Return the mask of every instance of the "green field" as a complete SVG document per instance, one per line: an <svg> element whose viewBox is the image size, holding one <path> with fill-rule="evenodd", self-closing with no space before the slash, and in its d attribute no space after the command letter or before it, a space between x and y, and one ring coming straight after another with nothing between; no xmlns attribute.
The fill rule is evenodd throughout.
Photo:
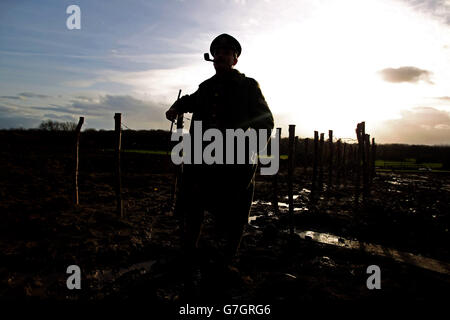
<svg viewBox="0 0 450 320"><path fill-rule="evenodd" d="M148 154L161 155L167 155L168 153L167 151L161 150L148 150L130 149L122 149L121 152L130 153ZM288 159L288 155L280 155L280 159L282 160L286 160ZM112 149L103 149L103 151L109 152L113 152L116 150ZM263 156L261 157L268 158L268 156L267 156ZM170 151L169 154L171 154Z"/></svg>
<svg viewBox="0 0 450 320"><path fill-rule="evenodd" d="M130 153L148 154L159 155L166 155L168 154L167 151L159 150L147 150L129 149L122 149L121 152ZM110 152L114 152L116 150L112 149L103 149L102 151Z"/></svg>
<svg viewBox="0 0 450 320"><path fill-rule="evenodd" d="M398 171L405 172L425 172L429 171L438 172L450 172L450 171L446 170L442 170L444 164L436 162L422 163L417 163L415 159L410 158L403 161L394 161L376 160L375 162L376 170L382 172ZM131 149L123 149L122 152L131 153L147 154L158 155L167 155L167 151L163 150L153 150ZM282 154L280 156L280 160L288 160L288 155ZM103 149L103 151L112 152L115 150L113 149ZM266 158L269 156L261 156Z"/></svg>
<svg viewBox="0 0 450 320"><path fill-rule="evenodd" d="M443 165L442 163L417 163L415 159L406 159L403 161L392 161L376 160L375 163L376 167L380 168L391 169L399 169L420 170L418 169L427 170L433 170L440 169L444 166Z"/></svg>

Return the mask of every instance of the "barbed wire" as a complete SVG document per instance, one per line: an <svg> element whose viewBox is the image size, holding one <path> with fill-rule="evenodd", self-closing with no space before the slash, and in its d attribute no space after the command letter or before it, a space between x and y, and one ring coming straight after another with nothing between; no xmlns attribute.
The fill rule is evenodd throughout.
<svg viewBox="0 0 450 320"><path fill-rule="evenodd" d="M121 126L123 126L128 129L131 130L137 131L135 130L137 129L133 129L128 126L123 122L121 122Z"/></svg>

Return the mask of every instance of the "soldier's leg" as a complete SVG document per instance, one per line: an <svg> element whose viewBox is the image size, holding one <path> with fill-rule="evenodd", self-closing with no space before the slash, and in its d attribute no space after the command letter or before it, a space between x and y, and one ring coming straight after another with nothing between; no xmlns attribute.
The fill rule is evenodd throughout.
<svg viewBox="0 0 450 320"><path fill-rule="evenodd" d="M225 262L227 264L231 263L239 248L244 228L248 221L254 190L254 176L255 168L247 167L242 168L231 168L228 175L231 178L225 182L224 189L224 193L227 199L224 204L223 210L218 213L218 224L225 239L225 244L223 251Z"/></svg>
<svg viewBox="0 0 450 320"><path fill-rule="evenodd" d="M196 206L195 205L185 210L184 222L183 245L186 252L190 252L195 251L198 246L198 243L201 232L204 216L204 212L202 207Z"/></svg>
<svg viewBox="0 0 450 320"><path fill-rule="evenodd" d="M225 245L224 252L225 263L230 264L236 255L240 245L245 225L247 225L253 198L254 188L254 182L252 182L238 197L235 202L230 211L231 215L226 226L227 229L225 233L226 239Z"/></svg>
<svg viewBox="0 0 450 320"><path fill-rule="evenodd" d="M187 169L183 173L183 180L182 203L180 207L182 211L183 221L183 226L182 249L184 277L187 291L192 287L192 279L193 273L198 267L198 261L199 257L198 250L198 242L201 232L204 215L204 209L201 197L201 177L199 177L199 173L186 165Z"/></svg>

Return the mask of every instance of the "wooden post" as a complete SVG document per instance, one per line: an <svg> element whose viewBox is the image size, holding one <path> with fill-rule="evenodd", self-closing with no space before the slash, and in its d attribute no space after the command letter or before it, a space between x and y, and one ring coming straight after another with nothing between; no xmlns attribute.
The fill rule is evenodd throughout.
<svg viewBox="0 0 450 320"><path fill-rule="evenodd" d="M371 159L372 157L371 153L370 136L371 135L367 134L365 136L365 146L366 160L367 180L367 188L370 188L371 179L372 167L372 163Z"/></svg>
<svg viewBox="0 0 450 320"><path fill-rule="evenodd" d="M369 172L368 167L368 159L369 155L368 152L369 148L368 143L370 138L369 135L365 134L365 130L363 126L364 133L362 136L364 149L363 160L363 197L367 197L369 190L368 181L369 175L368 177Z"/></svg>
<svg viewBox="0 0 450 320"><path fill-rule="evenodd" d="M317 188L321 191L322 191L323 185L323 160L324 142L324 133L320 133L319 150L319 159L318 157L319 165L319 188Z"/></svg>
<svg viewBox="0 0 450 320"><path fill-rule="evenodd" d="M278 171L277 173L273 175L272 181L273 197L272 204L275 215L279 213L278 194ZM280 146L281 134L281 128L276 128L277 132L278 139L278 143ZM272 147L270 149L270 157L274 156ZM280 154L278 154L279 158Z"/></svg>
<svg viewBox="0 0 450 320"><path fill-rule="evenodd" d="M371 181L376 175L376 168L375 164L376 158L376 149L375 138L372 138L372 150L371 154L372 156L371 163L372 161L372 166Z"/></svg>
<svg viewBox="0 0 450 320"><path fill-rule="evenodd" d="M116 142L115 147L115 173L116 183L115 187L116 191L117 212L121 218L124 216L123 207L123 203L121 191L121 166L120 162L121 144L121 113L115 113L114 120L115 118L115 138Z"/></svg>
<svg viewBox="0 0 450 320"><path fill-rule="evenodd" d="M298 155L299 149L300 151L299 145L299 141L298 136L295 136L294 141L294 164L293 169L295 172L295 169L298 165L298 159L299 159Z"/></svg>
<svg viewBox="0 0 450 320"><path fill-rule="evenodd" d="M288 164L288 192L289 210L289 214L290 234L292 235L294 234L293 207L293 185L292 185L294 165L295 161L294 157L295 137L295 125L289 125L289 141Z"/></svg>
<svg viewBox="0 0 450 320"><path fill-rule="evenodd" d="M308 146L309 138L305 138L304 141L304 174L306 174L308 165Z"/></svg>
<svg viewBox="0 0 450 320"><path fill-rule="evenodd" d="M311 195L315 195L317 191L317 182L318 166L318 162L319 142L319 138L318 131L314 131L314 144L313 163L313 173L312 178Z"/></svg>
<svg viewBox="0 0 450 320"><path fill-rule="evenodd" d="M354 176L358 177L357 178L357 180L360 179L360 171L358 174L358 172L360 169L360 164L358 163L359 159L359 141L357 145L356 143L353 147L353 164ZM358 186L359 186L359 182L358 181Z"/></svg>
<svg viewBox="0 0 450 320"><path fill-rule="evenodd" d="M347 174L348 173L347 168L347 158L348 154L347 149L351 154L351 149L347 148L347 144L345 141L343 145L342 160L342 169L343 185L346 186ZM349 147L351 147L350 145Z"/></svg>
<svg viewBox="0 0 450 320"><path fill-rule="evenodd" d="M361 163L363 156L363 144L361 136L362 127L362 123L358 123L357 125L356 132L358 143L357 153L356 162L356 176L355 185L357 196L355 200L359 197L360 188L361 172Z"/></svg>
<svg viewBox="0 0 450 320"><path fill-rule="evenodd" d="M81 128L84 122L84 117L80 117L79 120L78 124L75 130L75 136L74 157L74 180L73 191L74 203L77 207L79 204L79 195L78 191L79 191L78 185L79 163L79 141Z"/></svg>
<svg viewBox="0 0 450 320"><path fill-rule="evenodd" d="M330 191L332 188L332 184L333 164L333 130L329 130L329 141L328 146L329 144L328 163L328 184L327 191Z"/></svg>
<svg viewBox="0 0 450 320"><path fill-rule="evenodd" d="M336 168L337 172L336 179L336 184L339 189L340 185L340 182L342 173L341 158L341 140L340 138L337 142L337 147L336 154L337 152L336 159Z"/></svg>

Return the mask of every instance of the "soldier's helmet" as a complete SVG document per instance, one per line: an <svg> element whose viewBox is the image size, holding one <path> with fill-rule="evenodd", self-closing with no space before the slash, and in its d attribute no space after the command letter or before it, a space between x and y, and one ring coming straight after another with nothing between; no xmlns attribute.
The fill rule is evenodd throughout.
<svg viewBox="0 0 450 320"><path fill-rule="evenodd" d="M230 35L224 33L216 37L212 42L210 46L210 52L214 57L215 51L219 48L228 48L232 49L236 53L237 57L239 57L241 53L241 47L239 43L235 38Z"/></svg>

